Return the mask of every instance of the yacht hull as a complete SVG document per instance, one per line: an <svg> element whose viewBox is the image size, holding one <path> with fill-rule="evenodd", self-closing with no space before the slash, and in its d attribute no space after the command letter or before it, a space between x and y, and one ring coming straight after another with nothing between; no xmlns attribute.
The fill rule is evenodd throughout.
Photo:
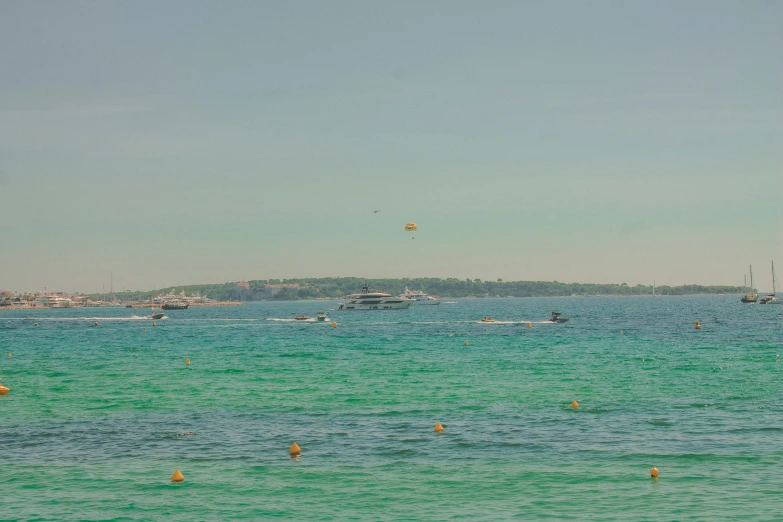
<svg viewBox="0 0 783 522"><path fill-rule="evenodd" d="M410 307L413 301L407 300L390 300L385 302L383 301L376 303L351 303L341 304L337 310L391 310L406 309Z"/></svg>

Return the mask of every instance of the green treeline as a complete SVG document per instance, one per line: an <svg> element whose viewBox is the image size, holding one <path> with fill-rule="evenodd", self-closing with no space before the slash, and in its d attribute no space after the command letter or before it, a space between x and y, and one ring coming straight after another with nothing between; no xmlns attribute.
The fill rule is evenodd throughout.
<svg viewBox="0 0 783 522"><path fill-rule="evenodd" d="M630 286L626 284L594 284L533 281L483 281L479 279L434 278L374 279L347 277L333 278L328 277L275 280L248 280L249 288L242 288L233 283L182 286L165 288L157 291L157 295L173 292L178 293L184 290L186 295L198 294L217 300L250 301L267 300L288 300L326 298L337 298L359 291L366 282L372 289L398 295L408 288L447 298L472 297L522 297L588 295L652 295L654 287L642 285ZM656 295L725 294L743 293L744 288L731 286L717 286L686 285L682 286L656 286ZM150 299L152 291L139 292L120 292L115 294L119 300L139 300ZM299 290L283 289L272 296L266 285L299 285Z"/></svg>

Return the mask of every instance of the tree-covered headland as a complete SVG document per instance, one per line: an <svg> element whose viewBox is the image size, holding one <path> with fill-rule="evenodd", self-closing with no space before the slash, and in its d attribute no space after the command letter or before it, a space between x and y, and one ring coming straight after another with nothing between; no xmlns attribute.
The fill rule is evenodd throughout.
<svg viewBox="0 0 783 522"><path fill-rule="evenodd" d="M325 277L321 278L310 278L259 280L247 281L247 286L234 283L206 284L171 287L157 290L156 295L172 292L178 293L184 290L186 295L200 295L223 301L297 300L301 299L338 298L359 291L365 283L374 289L396 295L401 293L407 288L446 298L475 297L527 297L587 295L591 296L606 295L632 296L637 295L653 295L653 285L574 283L535 281L483 281L479 279L433 278L371 279L351 277ZM733 286L684 285L680 286L656 286L655 295L730 294L743 293L745 289ZM152 291L115 292L119 300L142 300L151 298ZM288 288L278 289L272 296L268 285L288 285Z"/></svg>

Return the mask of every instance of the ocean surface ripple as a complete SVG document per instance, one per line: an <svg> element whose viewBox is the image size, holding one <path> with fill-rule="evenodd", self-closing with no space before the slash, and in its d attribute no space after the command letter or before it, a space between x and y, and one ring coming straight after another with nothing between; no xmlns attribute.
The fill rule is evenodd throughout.
<svg viewBox="0 0 783 522"><path fill-rule="evenodd" d="M12 390L0 399L0 519L260 519L488 519L529 518L627 520L712 519L775 520L783 515L780 469L783 457L783 307L740 304L737 296L599 297L461 300L454 306L419 306L404 311L358 312L328 311L331 322L296 322L293 317L336 307L330 302L253 303L246 306L172 311L157 325L124 308L0 311L0 383ZM554 309L571 319L563 325L544 322ZM303 450L298 460L289 457L288 448L295 440ZM174 486L168 478L179 467L186 481ZM508 324L477 324L486 315ZM652 465L660 469L658 481L648 477ZM441 435L432 430L437 421L446 428Z"/></svg>

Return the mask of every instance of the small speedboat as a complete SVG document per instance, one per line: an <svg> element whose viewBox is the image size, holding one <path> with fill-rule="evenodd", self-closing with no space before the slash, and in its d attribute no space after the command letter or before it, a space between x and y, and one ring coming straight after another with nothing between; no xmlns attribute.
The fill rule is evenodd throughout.
<svg viewBox="0 0 783 522"><path fill-rule="evenodd" d="M561 313L552 311L552 317L551 315L550 321L556 323L562 323L566 322L570 319L569 318L563 317L562 318Z"/></svg>
<svg viewBox="0 0 783 522"><path fill-rule="evenodd" d="M309 318L308 316L304 315L299 315L295 317L295 320L299 321L308 320Z"/></svg>
<svg viewBox="0 0 783 522"><path fill-rule="evenodd" d="M317 316L317 320L322 322L327 320L325 313L321 311L319 311Z"/></svg>
<svg viewBox="0 0 783 522"><path fill-rule="evenodd" d="M486 323L494 323L497 321L493 318L488 316L487 317L483 317L481 321L479 322Z"/></svg>
<svg viewBox="0 0 783 522"><path fill-rule="evenodd" d="M151 319L158 320L163 318L164 317L164 313L160 312L161 313L154 313L151 315Z"/></svg>

